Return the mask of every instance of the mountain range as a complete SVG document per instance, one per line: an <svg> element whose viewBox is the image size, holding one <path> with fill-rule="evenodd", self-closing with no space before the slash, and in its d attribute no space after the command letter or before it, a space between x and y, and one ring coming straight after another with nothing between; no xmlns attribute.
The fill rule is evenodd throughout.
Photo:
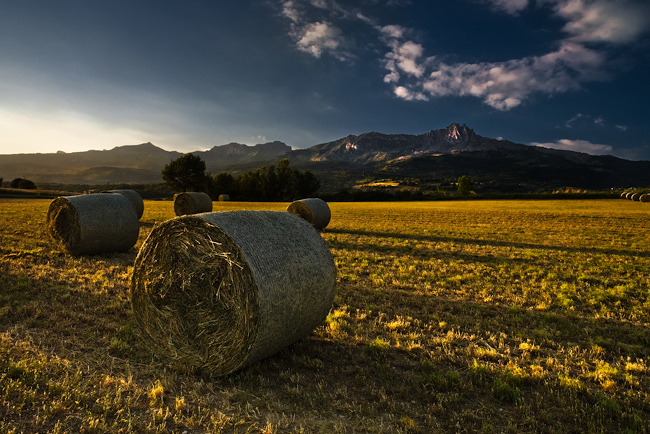
<svg viewBox="0 0 650 434"><path fill-rule="evenodd" d="M233 143L193 152L205 161L207 170L214 174L225 171L236 173L275 163L287 157L293 167L312 170L320 179L323 191L333 191L358 184L363 180L388 179L398 182L409 179L424 180L434 184L456 179L462 175L469 175L486 189L495 191L540 190L564 187L587 189L603 189L650 185L650 161L630 161L611 156L595 156L583 153L536 147L481 136L465 125L454 123L445 128L432 130L419 135L370 132L359 135L352 135L305 149L293 150L283 142L277 141L251 146ZM180 152L164 150L150 143L138 145L120 146L110 150L67 153L0 155L0 176L7 180L18 177L32 180L37 183L84 184L97 185L111 183L162 183L161 170L166 164L182 155Z"/></svg>

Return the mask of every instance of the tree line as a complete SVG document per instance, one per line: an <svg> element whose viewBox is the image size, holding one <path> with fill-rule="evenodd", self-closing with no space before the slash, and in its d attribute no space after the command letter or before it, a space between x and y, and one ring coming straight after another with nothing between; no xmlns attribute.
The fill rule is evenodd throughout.
<svg viewBox="0 0 650 434"><path fill-rule="evenodd" d="M21 189L37 189L36 184L32 181L27 179L19 178L14 178L10 183L10 188ZM4 178L0 177L0 187L2 187L3 183L3 179Z"/></svg>
<svg viewBox="0 0 650 434"><path fill-rule="evenodd" d="M302 171L290 167L289 159L283 159L276 165L265 166L240 174L235 175L225 172L214 175L207 173L205 163L199 156L189 153L177 159L172 161L163 168L162 175L165 185L172 191L196 191L208 193L214 201L222 194L228 195L231 199L243 201L290 201L311 196L320 188L320 181L310 170Z"/></svg>

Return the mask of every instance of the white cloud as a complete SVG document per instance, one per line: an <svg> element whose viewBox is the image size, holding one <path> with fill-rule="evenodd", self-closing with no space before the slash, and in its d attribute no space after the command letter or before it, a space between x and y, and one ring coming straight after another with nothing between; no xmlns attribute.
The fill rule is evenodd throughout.
<svg viewBox="0 0 650 434"><path fill-rule="evenodd" d="M399 73L400 71L404 73L418 78L423 76L425 69L423 65L419 63L423 50L421 45L411 41L407 41L401 44L395 43L392 51L386 54L387 63L387 67L391 73Z"/></svg>
<svg viewBox="0 0 650 434"><path fill-rule="evenodd" d="M553 0L555 13L560 17L567 20L563 30L568 34L571 40L578 42L598 42L621 43L631 42L643 32L647 30L650 22L650 6L646 3L637 1L619 0Z"/></svg>
<svg viewBox="0 0 650 434"><path fill-rule="evenodd" d="M592 45L597 42L624 43L631 41L648 28L650 14L641 13L647 8L640 3L623 0L539 0L538 5L546 3L553 5L553 13L567 21L564 30L567 36L557 42L557 49L541 56L531 56L499 62L461 63L449 64L433 56L425 58L423 46L416 44L418 50L404 50L406 43L414 44L405 37L409 30L398 26L385 26L381 28L382 34L391 50L385 57L384 67L389 71L383 80L409 89L409 93L395 93L399 97L406 95L405 100L418 91L431 97L454 96L472 96L480 99L486 104L496 109L504 111L517 107L536 94L552 95L582 88L583 83L608 80L611 76L608 70L609 60L605 50ZM528 0L487 0L493 8L515 14L529 6ZM602 120L594 119L597 124L602 124Z"/></svg>
<svg viewBox="0 0 650 434"><path fill-rule="evenodd" d="M341 30L332 26L326 22L314 22L306 25L298 34L297 46L300 50L311 54L315 57L319 58L324 52L328 52L338 58L346 58L345 52L339 52L339 49L343 43L343 38Z"/></svg>
<svg viewBox="0 0 650 434"><path fill-rule="evenodd" d="M613 150L612 146L600 144L594 144L585 140L578 140L562 139L551 143L542 143L534 142L530 145L555 149L572 151L586 153L594 155L599 155L610 154Z"/></svg>
<svg viewBox="0 0 650 434"><path fill-rule="evenodd" d="M583 118L584 115L581 113L579 113L570 119L565 123L565 127L570 128L572 128L573 127L575 122Z"/></svg>
<svg viewBox="0 0 650 434"><path fill-rule="evenodd" d="M580 89L588 82L610 80L612 64L606 45L632 43L650 27L650 4L645 0L509 0L478 0L496 10L516 15L528 8L544 8L557 18L564 20L565 24L555 49L545 54L495 62L450 63L436 56L426 55L425 47L412 38L414 31L400 25L380 25L373 19L356 10L347 12L334 0L309 0L309 4L324 13L332 20L343 18L365 23L375 29L388 50L383 56L382 63L386 71L382 81L392 86L396 97L408 100L425 100L432 97L457 96L475 97L497 110L507 111L523 104L535 95L552 95ZM353 46L341 29L327 20L308 22L294 0L283 2L283 14L292 22L292 34L299 49L318 58L327 53L342 61L354 58L348 48ZM574 122L570 120L566 127Z"/></svg>
<svg viewBox="0 0 650 434"><path fill-rule="evenodd" d="M283 16L284 16L294 23L298 23L302 18L300 13L295 6L294 1L287 1L283 3L281 12Z"/></svg>
<svg viewBox="0 0 650 434"><path fill-rule="evenodd" d="M397 86L394 90L394 94L401 98L409 101L414 100L419 100L424 101L428 100L428 97L420 92L413 92L405 87L401 86Z"/></svg>
<svg viewBox="0 0 650 434"><path fill-rule="evenodd" d="M474 96L482 99L484 103L499 110L508 110L521 104L532 95L538 93L558 93L580 88L582 81L604 79L606 76L601 70L605 62L604 56L583 46L566 42L558 50L545 55L501 62L490 62L471 64L462 64L448 65L431 58L427 61L432 64L433 71L417 85L431 96Z"/></svg>
<svg viewBox="0 0 650 434"><path fill-rule="evenodd" d="M304 10L304 5L293 0L289 0L282 3L280 14L290 21L290 36L295 40L296 46L299 50L318 58L324 54L328 54L340 60L348 60L354 57L346 48L346 40L341 29L330 22L326 20L314 21L309 20ZM342 9L335 1L317 0L310 0L310 4L315 8L324 10L331 13L343 11ZM344 10L343 14L348 14Z"/></svg>
<svg viewBox="0 0 650 434"><path fill-rule="evenodd" d="M615 125L616 128L622 131L626 131L628 130L628 126L624 125Z"/></svg>

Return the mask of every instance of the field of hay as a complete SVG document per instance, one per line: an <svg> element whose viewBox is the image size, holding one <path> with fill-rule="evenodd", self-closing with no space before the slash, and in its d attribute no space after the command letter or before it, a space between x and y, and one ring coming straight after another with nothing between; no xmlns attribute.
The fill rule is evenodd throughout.
<svg viewBox="0 0 650 434"><path fill-rule="evenodd" d="M650 216L649 204L622 200L500 201L377 203L330 203L333 219L322 235L333 252L339 275L334 305L325 323L305 339L252 366L228 376L216 378L172 368L146 350L130 306L129 279L136 253L154 224L174 217L173 202L146 201L137 245L129 252L75 258L54 247L44 231L49 199L0 199L0 433L254 433L607 432L650 433L650 240L646 229ZM214 202L214 211L241 209L285 210L287 203Z"/></svg>

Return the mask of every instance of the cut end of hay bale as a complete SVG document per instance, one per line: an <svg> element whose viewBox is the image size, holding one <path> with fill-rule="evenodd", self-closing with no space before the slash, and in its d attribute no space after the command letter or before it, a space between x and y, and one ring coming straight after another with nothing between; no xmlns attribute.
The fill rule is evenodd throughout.
<svg viewBox="0 0 650 434"><path fill-rule="evenodd" d="M309 223L315 228L322 231L329 223L331 218L331 212L329 207L326 202L318 198L307 198L292 202L287 208L287 212L295 215L303 219Z"/></svg>
<svg viewBox="0 0 650 434"><path fill-rule="evenodd" d="M227 194L220 194L218 200L221 201L230 201L230 196Z"/></svg>
<svg viewBox="0 0 650 434"><path fill-rule="evenodd" d="M189 215L207 212L211 212L213 208L212 199L206 193L196 192L185 192L174 195L174 211L177 216Z"/></svg>
<svg viewBox="0 0 650 434"><path fill-rule="evenodd" d="M91 194L76 196L60 197L53 200L50 204L46 218L46 229L53 240L61 245L64 250L73 255L95 254L109 252L125 251L133 247L137 241L139 233L139 227L137 215L130 202L122 194Z"/></svg>
<svg viewBox="0 0 650 434"><path fill-rule="evenodd" d="M316 231L298 218L289 214L269 211L238 211L219 213L209 213L172 219L154 228L136 258L131 284L134 315L148 340L151 350L172 361L176 365L197 368L214 375L224 375L266 357L305 336L324 320L332 304L336 279L336 270L329 250Z"/></svg>
<svg viewBox="0 0 650 434"><path fill-rule="evenodd" d="M203 219L188 217L163 223L153 231L137 257L133 277L132 303L137 314L136 318L153 345L154 352L169 351L174 358L180 358L182 363L197 367L208 366L218 366L227 371L237 369L250 351L259 320L257 313L257 293L245 289L254 285L251 271L236 244L226 233L215 231L213 225Z"/></svg>
<svg viewBox="0 0 650 434"><path fill-rule="evenodd" d="M48 209L46 220L47 231L53 240L58 243L69 253L76 254L80 251L81 235L80 220L77 210L66 197L58 197L52 201Z"/></svg>

